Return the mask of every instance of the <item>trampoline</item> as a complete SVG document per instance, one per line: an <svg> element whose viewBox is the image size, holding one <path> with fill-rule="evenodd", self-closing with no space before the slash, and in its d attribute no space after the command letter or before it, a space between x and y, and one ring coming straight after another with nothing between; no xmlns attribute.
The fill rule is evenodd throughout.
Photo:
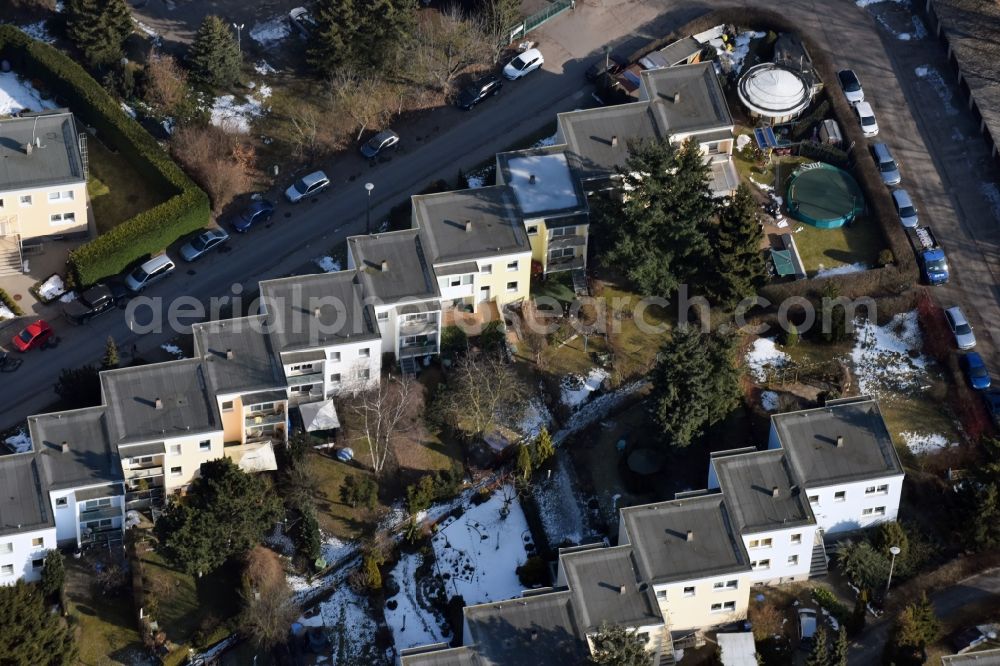
<svg viewBox="0 0 1000 666"><path fill-rule="evenodd" d="M838 228L849 223L864 210L864 198L860 189L853 177L845 171L825 163L815 163L802 166L793 173L789 181L787 196L787 207L790 215L796 219L821 229L829 229Z"/></svg>

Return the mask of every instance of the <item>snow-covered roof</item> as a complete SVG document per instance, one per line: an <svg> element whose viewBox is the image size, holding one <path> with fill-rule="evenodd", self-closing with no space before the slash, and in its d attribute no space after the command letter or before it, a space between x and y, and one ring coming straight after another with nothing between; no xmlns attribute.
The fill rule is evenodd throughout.
<svg viewBox="0 0 1000 666"><path fill-rule="evenodd" d="M738 88L738 94L741 101L750 111L765 117L779 118L801 113L809 104L811 100L810 89L798 73L790 69L770 63L763 63L750 69L741 77Z"/></svg>
<svg viewBox="0 0 1000 666"><path fill-rule="evenodd" d="M561 151L551 151L542 149L512 153L500 154L500 163L504 173L506 184L513 189L522 213L527 217L562 211L577 210L585 206L581 191L571 172L566 154Z"/></svg>

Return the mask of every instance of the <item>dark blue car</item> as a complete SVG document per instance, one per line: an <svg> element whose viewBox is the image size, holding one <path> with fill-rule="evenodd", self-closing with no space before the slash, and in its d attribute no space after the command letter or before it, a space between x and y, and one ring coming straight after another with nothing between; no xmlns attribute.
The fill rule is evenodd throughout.
<svg viewBox="0 0 1000 666"><path fill-rule="evenodd" d="M274 210L274 204L268 200L260 199L253 202L230 222L234 230L239 233L246 233L254 224L263 223L270 219Z"/></svg>
<svg viewBox="0 0 1000 666"><path fill-rule="evenodd" d="M962 366L970 385L973 389L982 390L990 388L991 384L991 380L989 372L980 354L976 352L972 352L965 354L962 358Z"/></svg>

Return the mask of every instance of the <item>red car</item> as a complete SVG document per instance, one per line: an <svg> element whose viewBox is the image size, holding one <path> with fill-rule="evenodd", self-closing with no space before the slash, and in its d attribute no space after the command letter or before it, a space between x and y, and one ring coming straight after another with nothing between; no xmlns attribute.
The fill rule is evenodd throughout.
<svg viewBox="0 0 1000 666"><path fill-rule="evenodd" d="M48 323L40 319L30 324L12 339L14 347L21 352L26 352L34 348L40 348L52 338L54 332Z"/></svg>

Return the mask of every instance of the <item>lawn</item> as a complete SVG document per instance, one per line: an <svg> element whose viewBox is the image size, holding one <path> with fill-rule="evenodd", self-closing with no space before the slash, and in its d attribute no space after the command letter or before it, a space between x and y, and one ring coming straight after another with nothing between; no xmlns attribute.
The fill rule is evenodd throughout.
<svg viewBox="0 0 1000 666"><path fill-rule="evenodd" d="M352 507L341 499L340 491L348 477L359 478L372 475L369 471L363 469L356 463L342 463L330 456L316 452L308 452L309 464L317 478L319 490L313 496L317 512L318 521L322 531L343 540L357 539L363 532L367 521L371 518L371 513L363 507Z"/></svg>
<svg viewBox="0 0 1000 666"><path fill-rule="evenodd" d="M87 142L89 171L88 192L98 233L103 234L124 221L167 200L171 194L145 178L119 153L113 153L96 139L92 139Z"/></svg>
<svg viewBox="0 0 1000 666"><path fill-rule="evenodd" d="M79 663L84 666L114 666L134 663L144 652L131 597L128 591L118 596L110 596L100 593L94 584L94 561L89 554L85 559L78 560L71 558L66 558L68 611L78 626Z"/></svg>

